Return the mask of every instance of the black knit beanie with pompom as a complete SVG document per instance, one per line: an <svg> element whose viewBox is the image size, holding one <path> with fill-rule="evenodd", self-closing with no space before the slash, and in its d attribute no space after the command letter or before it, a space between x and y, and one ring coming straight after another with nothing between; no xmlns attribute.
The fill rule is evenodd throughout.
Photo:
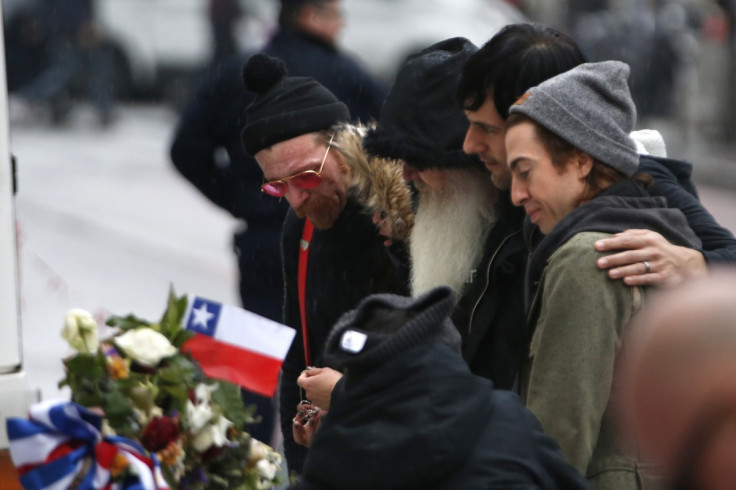
<svg viewBox="0 0 736 490"><path fill-rule="evenodd" d="M285 65L282 60L263 54L256 54L250 58L243 70L245 89L259 94L246 109L247 123L241 134L241 141L246 152L252 155L277 143L309 133L326 129L338 123L351 120L347 106L341 102L326 88L310 77L288 77Z"/></svg>

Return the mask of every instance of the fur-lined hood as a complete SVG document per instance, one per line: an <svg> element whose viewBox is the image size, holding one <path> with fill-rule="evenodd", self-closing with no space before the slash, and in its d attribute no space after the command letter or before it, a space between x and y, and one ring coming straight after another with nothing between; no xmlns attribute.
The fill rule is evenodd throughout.
<svg viewBox="0 0 736 490"><path fill-rule="evenodd" d="M339 150L349 168L348 183L349 192L365 209L368 214L378 213L384 215L392 229L392 239L407 242L414 223L414 214L410 189L403 180L401 161L369 156L363 149L362 144L363 138L372 127L359 124L342 124L337 127L337 133L333 146Z"/></svg>

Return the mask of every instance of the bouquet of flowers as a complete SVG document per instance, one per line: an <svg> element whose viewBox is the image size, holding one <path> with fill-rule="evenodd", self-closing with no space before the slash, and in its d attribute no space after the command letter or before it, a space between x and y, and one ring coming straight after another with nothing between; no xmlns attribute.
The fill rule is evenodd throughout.
<svg viewBox="0 0 736 490"><path fill-rule="evenodd" d="M187 301L185 297L177 298L172 290L169 296L168 307L159 322L151 323L133 316L109 318L106 323L112 329L113 334L100 342L97 323L88 312L76 309L67 313L62 335L77 352L64 361L66 375L59 385L71 387L73 403L31 409L31 420L24 423L52 425L38 429L55 435L60 431L64 443L54 449L56 457L69 456L69 451L87 448L74 470L76 483L99 481L99 486L93 485L87 488L105 488L112 484L124 488L149 488L145 481L156 482L153 488L212 489L264 489L274 485L281 460L280 455L268 446L252 438L243 429L244 425L254 421L254 409L244 407L238 387L226 381L209 379L203 373L198 363L180 349L193 333L181 327ZM41 464L25 461L19 450L14 452L13 442L34 431L17 420L7 422L12 456L24 482L24 472L35 472L42 477L50 470L49 456ZM78 425L94 434L80 441ZM69 445L68 451L58 451L62 445Z"/></svg>

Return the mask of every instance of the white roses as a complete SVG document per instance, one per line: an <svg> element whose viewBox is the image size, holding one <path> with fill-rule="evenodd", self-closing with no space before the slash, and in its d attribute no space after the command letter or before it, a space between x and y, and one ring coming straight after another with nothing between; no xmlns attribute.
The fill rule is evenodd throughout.
<svg viewBox="0 0 736 490"><path fill-rule="evenodd" d="M98 328L97 323L90 313L82 309L72 309L67 312L61 335L69 343L71 347L82 353L90 354L96 351L99 345L98 336Z"/></svg>
<svg viewBox="0 0 736 490"><path fill-rule="evenodd" d="M228 443L227 434L228 428L233 425L232 422L223 416L217 416L217 421L212 424L213 418L216 417L211 408L211 393L218 388L218 384L208 385L200 383L195 389L195 404L189 399L186 404L187 418L190 424L190 431L195 435L192 442L196 451L203 452L212 446L221 447Z"/></svg>
<svg viewBox="0 0 736 490"><path fill-rule="evenodd" d="M131 358L142 365L149 367L155 367L162 359L172 356L177 353L177 349L173 346L165 336L153 329L144 327L130 330L121 335L114 338L115 344L125 352Z"/></svg>
<svg viewBox="0 0 736 490"><path fill-rule="evenodd" d="M255 439L250 439L250 453L249 464L252 465L256 474L264 480L261 482L267 484L273 480L280 469L281 455L273 450L271 447ZM268 488L266 485L261 488Z"/></svg>

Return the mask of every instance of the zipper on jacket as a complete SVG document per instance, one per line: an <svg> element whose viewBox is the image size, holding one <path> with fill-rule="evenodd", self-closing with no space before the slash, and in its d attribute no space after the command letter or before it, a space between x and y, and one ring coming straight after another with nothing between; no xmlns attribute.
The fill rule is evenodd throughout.
<svg viewBox="0 0 736 490"><path fill-rule="evenodd" d="M517 231L510 234L504 238L495 251L490 260L487 268L486 275L486 281L485 286L474 305L469 318L468 329L468 337L470 337L472 330L472 324L474 317L474 315L480 302L487 291L489 287L490 283L490 277L491 269L497 255L501 249L511 237L521 232L521 230L517 230Z"/></svg>
<svg viewBox="0 0 736 490"><path fill-rule="evenodd" d="M545 278L546 274L546 266L539 280L536 284L536 289L535 294L529 306L526 317L527 321L527 328L531 328L531 319L532 313L539 297L541 288L541 285ZM531 337L529 335L529 340Z"/></svg>

